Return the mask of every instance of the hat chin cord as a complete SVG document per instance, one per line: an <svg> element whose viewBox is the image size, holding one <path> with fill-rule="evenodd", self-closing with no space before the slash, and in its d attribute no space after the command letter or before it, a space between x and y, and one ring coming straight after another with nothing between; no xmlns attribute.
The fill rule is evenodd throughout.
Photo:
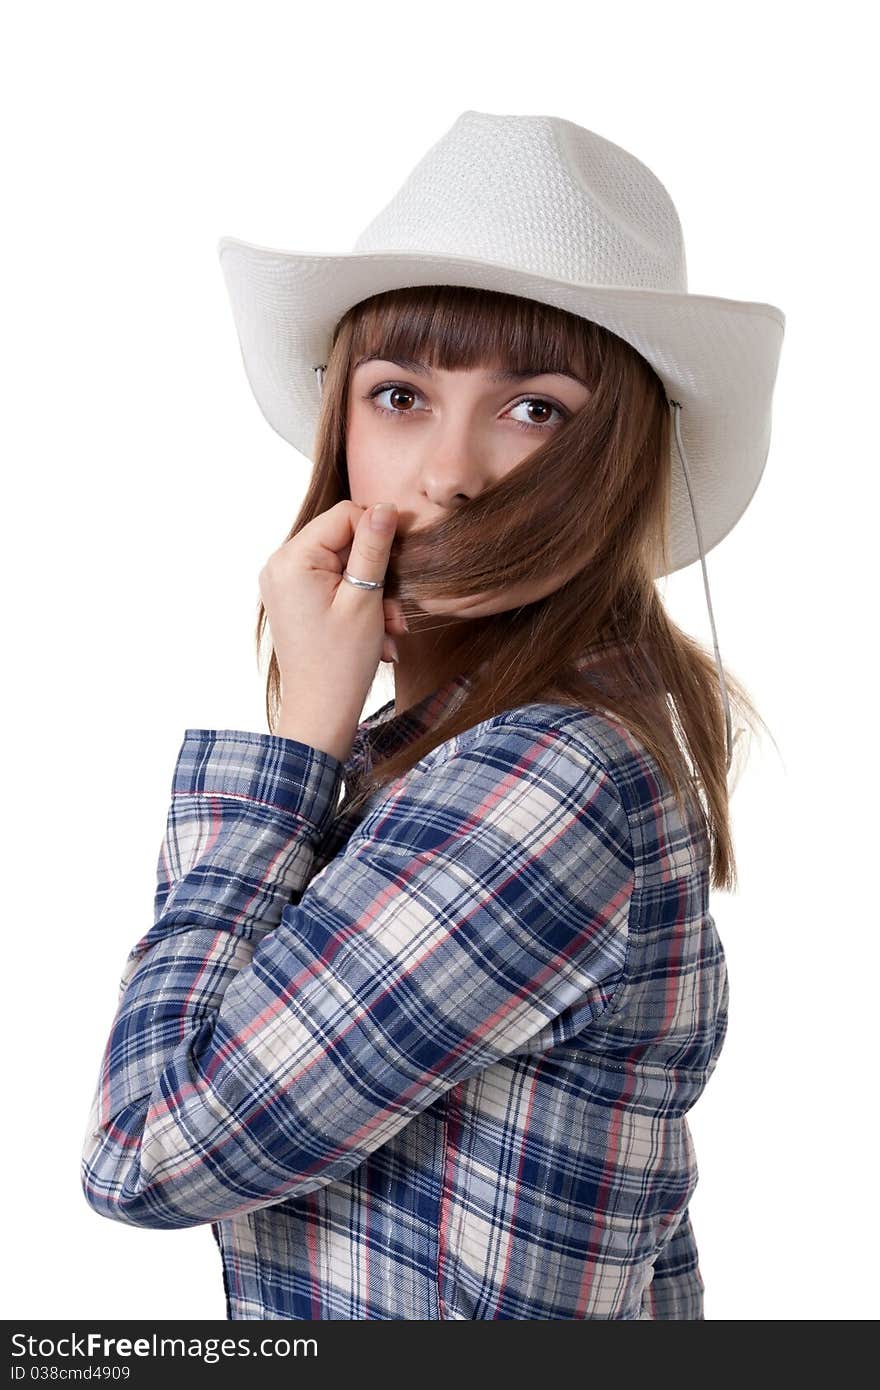
<svg viewBox="0 0 880 1390"><path fill-rule="evenodd" d="M680 425L681 404L677 401L668 401L673 409L674 430L676 443L688 492L698 545L715 655L725 710L727 759L726 766L728 773L731 766L734 746L742 730L737 731L736 738L732 737L732 724L729 698L718 643L709 587L705 556L700 528L687 464L681 436Z"/></svg>
<svg viewBox="0 0 880 1390"><path fill-rule="evenodd" d="M742 731L738 730L735 739L732 734L732 722L728 692L720 654L712 606L703 543L680 428L681 403L677 401L668 401L672 408L675 440L687 488L697 539L714 649L725 711L727 761L726 766L728 773L731 766L734 746ZM326 365L314 367L319 395L322 394Z"/></svg>

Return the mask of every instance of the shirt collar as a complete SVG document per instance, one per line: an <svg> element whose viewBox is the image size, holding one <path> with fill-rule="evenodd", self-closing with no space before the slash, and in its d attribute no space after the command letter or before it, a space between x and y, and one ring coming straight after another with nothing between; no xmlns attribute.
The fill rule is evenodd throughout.
<svg viewBox="0 0 880 1390"><path fill-rule="evenodd" d="M371 763L390 756L438 723L452 710L472 683L471 677L463 673L456 675L399 714L394 713L395 699L391 699L359 724L349 763L361 766L368 750L371 755Z"/></svg>
<svg viewBox="0 0 880 1390"><path fill-rule="evenodd" d="M370 764L391 756L445 718L461 700L472 683L472 678L465 674L457 674L398 715L394 713L395 699L389 700L359 724L347 766L349 771L362 769L368 753ZM577 669L582 670L632 645L625 641L614 639L594 643L576 663Z"/></svg>

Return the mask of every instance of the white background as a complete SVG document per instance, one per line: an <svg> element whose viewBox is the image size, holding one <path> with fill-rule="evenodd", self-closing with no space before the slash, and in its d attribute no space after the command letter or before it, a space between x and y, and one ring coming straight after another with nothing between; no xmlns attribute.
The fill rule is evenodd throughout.
<svg viewBox="0 0 880 1390"><path fill-rule="evenodd" d="M767 472L744 519L707 559L722 658L750 690L774 737L757 744L733 799L740 890L713 899L732 979L729 1035L715 1074L690 1116L701 1178L691 1206L710 1320L876 1318L876 899L877 781L874 667L877 467L876 116L867 5L509 3L403 7L154 0L144 4L78 2L8 7L2 26L3 544L6 650L4 1228L6 1318L226 1317L219 1254L208 1227L169 1232L132 1229L95 1216L79 1189L80 1146L126 953L151 923L154 876L176 755L186 726L267 729L254 644L259 569L291 525L307 482L307 463L265 423L246 381L215 245L221 234L302 251L344 251L462 110L559 115L597 131L647 162L671 193L684 225L691 292L775 303L787 314ZM699 562L662 585L672 616L712 649ZM393 693L384 666L367 710Z"/></svg>

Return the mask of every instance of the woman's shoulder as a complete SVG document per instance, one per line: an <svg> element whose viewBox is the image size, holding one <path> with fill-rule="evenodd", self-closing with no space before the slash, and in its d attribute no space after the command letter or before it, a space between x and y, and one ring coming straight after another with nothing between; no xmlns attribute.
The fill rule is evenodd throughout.
<svg viewBox="0 0 880 1390"><path fill-rule="evenodd" d="M622 721L607 712L541 701L520 706L477 726L488 732L488 725L521 731L532 736L563 739L574 755L590 759L594 768L601 767L626 810L634 850L638 859L656 863L663 876L677 877L704 869L708 850L704 820L698 815L684 815L668 779L645 743Z"/></svg>
<svg viewBox="0 0 880 1390"><path fill-rule="evenodd" d="M573 756L586 760L603 771L615 785L626 804L651 792L645 781L646 773L654 786L658 770L652 756L643 744L625 724L610 714L591 709L547 701L534 701L513 708L484 721L458 736L462 746L503 738L506 731L513 738L531 735L571 750Z"/></svg>
<svg viewBox="0 0 880 1390"><path fill-rule="evenodd" d="M643 774L650 756L619 721L595 711L546 701L532 701L492 715L444 739L419 760L412 772L445 774L461 782L486 780L475 773L484 763L496 774L513 773L522 787L532 783L543 797L555 787L560 797L568 797L578 785L600 784L607 787L629 814L639 812L646 785Z"/></svg>
<svg viewBox="0 0 880 1390"><path fill-rule="evenodd" d="M590 750L594 756L604 763L611 774L620 761L626 761L640 746L623 723L608 714L596 710L548 701L534 701L516 707L484 722L501 727L532 729L550 734L554 732Z"/></svg>

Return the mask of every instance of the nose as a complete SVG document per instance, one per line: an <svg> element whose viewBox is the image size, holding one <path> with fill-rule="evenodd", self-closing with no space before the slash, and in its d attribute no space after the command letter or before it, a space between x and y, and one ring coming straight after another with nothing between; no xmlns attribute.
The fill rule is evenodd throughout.
<svg viewBox="0 0 880 1390"><path fill-rule="evenodd" d="M441 428L433 431L420 464L419 479L421 489L428 500L440 507L449 508L477 495L492 477L488 458L483 455L474 430L463 416L459 421L446 420Z"/></svg>

